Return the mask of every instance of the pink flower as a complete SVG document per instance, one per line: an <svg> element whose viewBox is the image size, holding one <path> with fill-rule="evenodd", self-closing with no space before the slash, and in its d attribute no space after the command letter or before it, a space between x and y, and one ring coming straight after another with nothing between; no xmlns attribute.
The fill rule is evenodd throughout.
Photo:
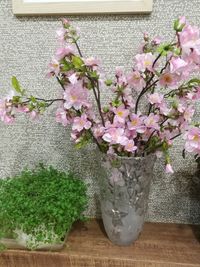
<svg viewBox="0 0 200 267"><path fill-rule="evenodd" d="M148 99L151 104L161 104L163 102L164 96L161 94L157 93L153 93L153 94L148 95Z"/></svg>
<svg viewBox="0 0 200 267"><path fill-rule="evenodd" d="M5 123L6 124L12 124L15 120L14 115L12 115L12 104L8 102L6 101L8 100L1 100L0 98L0 117L1 121Z"/></svg>
<svg viewBox="0 0 200 267"><path fill-rule="evenodd" d="M141 118L136 114L132 114L131 117L131 121L130 121L127 123L129 131L130 130L134 130L139 133L144 133L146 128L143 124L143 122Z"/></svg>
<svg viewBox="0 0 200 267"><path fill-rule="evenodd" d="M30 111L28 107L26 106L18 106L17 109L18 112L27 113Z"/></svg>
<svg viewBox="0 0 200 267"><path fill-rule="evenodd" d="M14 123L15 119L14 116L13 116L6 114L3 116L1 116L1 120L6 124L8 125Z"/></svg>
<svg viewBox="0 0 200 267"><path fill-rule="evenodd" d="M50 62L48 66L49 67L48 69L47 76L48 78L54 75L58 76L60 71L60 66L58 60L56 58L52 58L51 64Z"/></svg>
<svg viewBox="0 0 200 267"><path fill-rule="evenodd" d="M200 85L198 88L197 87L194 95L192 99L195 100L199 100L200 98Z"/></svg>
<svg viewBox="0 0 200 267"><path fill-rule="evenodd" d="M187 67L187 62L182 59L178 57L172 57L172 59L170 61L170 72L173 73L181 74L185 69L186 65Z"/></svg>
<svg viewBox="0 0 200 267"><path fill-rule="evenodd" d="M184 112L183 116L186 121L191 122L191 120L195 112L195 110L193 106L190 106L186 108Z"/></svg>
<svg viewBox="0 0 200 267"><path fill-rule="evenodd" d="M84 59L85 65L91 67L98 66L100 64L100 60L97 59L93 57L89 57L91 58Z"/></svg>
<svg viewBox="0 0 200 267"><path fill-rule="evenodd" d="M124 75L124 71L123 67L119 66L118 65L115 69L115 74L118 78L119 77Z"/></svg>
<svg viewBox="0 0 200 267"><path fill-rule="evenodd" d="M67 117L67 114L65 109L63 108L58 108L56 112L56 122L60 123L64 126L66 126L70 123Z"/></svg>
<svg viewBox="0 0 200 267"><path fill-rule="evenodd" d="M166 164L166 168L165 169L166 173L170 173L173 174L174 172L172 168L171 164L167 163L169 164Z"/></svg>
<svg viewBox="0 0 200 267"><path fill-rule="evenodd" d="M171 72L167 72L163 74L160 77L159 82L161 86L166 87L172 88L176 87L176 86L180 79L178 75L170 73Z"/></svg>
<svg viewBox="0 0 200 267"><path fill-rule="evenodd" d="M128 151L129 152L135 152L133 151L137 150L137 146L135 146L135 144L133 140L128 140L124 148L124 150Z"/></svg>
<svg viewBox="0 0 200 267"><path fill-rule="evenodd" d="M2 113L3 115L6 110L6 100L0 99L0 116Z"/></svg>
<svg viewBox="0 0 200 267"><path fill-rule="evenodd" d="M180 41L183 52L187 54L190 54L192 50L196 50L199 55L200 51L200 32L198 27L189 25L186 25L183 29L179 34Z"/></svg>
<svg viewBox="0 0 200 267"><path fill-rule="evenodd" d="M199 100L200 98L200 87L197 87L194 92L191 92L187 93L186 98L188 98L190 100Z"/></svg>
<svg viewBox="0 0 200 267"><path fill-rule="evenodd" d="M186 25L187 24L186 17L184 16L180 16L179 19L179 27L183 25Z"/></svg>
<svg viewBox="0 0 200 267"><path fill-rule="evenodd" d="M129 114L129 110L124 108L123 104L122 106L120 106L117 108L115 108L114 106L113 111L115 114L114 121L116 122L125 123L125 120Z"/></svg>
<svg viewBox="0 0 200 267"><path fill-rule="evenodd" d="M84 129L89 130L87 129L91 128L92 123L88 120L86 114L82 114L81 117L75 117L74 120L72 127L73 132L74 131L78 131L79 132L83 130Z"/></svg>
<svg viewBox="0 0 200 267"><path fill-rule="evenodd" d="M75 84L71 84L66 87L65 86L64 99L65 99L64 108L69 109L73 107L74 108L77 110L79 110L83 107L81 106L85 106L87 107L89 105L87 101L88 94L87 89L83 88L82 84L83 83L79 82Z"/></svg>
<svg viewBox="0 0 200 267"><path fill-rule="evenodd" d="M190 153L194 152L195 153L200 154L200 128L196 127L191 128L184 136L185 141L186 139L185 147L186 151L190 152Z"/></svg>
<svg viewBox="0 0 200 267"><path fill-rule="evenodd" d="M123 86L127 84L127 78L125 74L124 75L124 71L122 67L118 66L117 68L116 66L115 75L117 79L117 85Z"/></svg>
<svg viewBox="0 0 200 267"><path fill-rule="evenodd" d="M151 128L158 130L160 128L158 123L160 118L159 115L150 114L144 121L144 125L145 123L146 127Z"/></svg>
<svg viewBox="0 0 200 267"><path fill-rule="evenodd" d="M137 71L135 71L133 72L127 76L127 80L128 84L136 90L140 90L144 88L146 84L145 80L143 78L139 72Z"/></svg>
<svg viewBox="0 0 200 267"><path fill-rule="evenodd" d="M154 39L152 41L153 45L159 45L161 43L162 39L161 37L157 36L158 37L154 37Z"/></svg>
<svg viewBox="0 0 200 267"><path fill-rule="evenodd" d="M97 138L102 137L105 131L105 128L104 127L100 125L95 125L97 126L93 127L92 131L93 131L94 136Z"/></svg>
<svg viewBox="0 0 200 267"><path fill-rule="evenodd" d="M153 71L153 64L155 60L155 56L151 53L142 53L144 54L139 54L135 56L136 64L136 68L139 72L140 71L144 72L146 69L150 71Z"/></svg>
<svg viewBox="0 0 200 267"><path fill-rule="evenodd" d="M124 129L120 128L109 128L103 136L103 140L109 143L114 144L119 144L124 145L128 142L127 141L128 138L124 136Z"/></svg>
<svg viewBox="0 0 200 267"><path fill-rule="evenodd" d="M68 79L70 82L70 83L74 85L78 82L78 78L76 73L74 73L68 77Z"/></svg>
<svg viewBox="0 0 200 267"><path fill-rule="evenodd" d="M64 26L70 26L70 20L66 19L67 18L62 18L62 22Z"/></svg>
<svg viewBox="0 0 200 267"><path fill-rule="evenodd" d="M63 28L59 28L56 32L57 38L59 42L63 44L65 42L65 38L67 31L66 29L62 27Z"/></svg>
<svg viewBox="0 0 200 267"><path fill-rule="evenodd" d="M55 58L58 60L60 60L66 57L66 56L73 55L75 52L75 50L73 46L71 45L69 45L65 47L58 48L55 54Z"/></svg>
<svg viewBox="0 0 200 267"><path fill-rule="evenodd" d="M39 115L39 113L34 110L30 112L29 115L32 120L38 119Z"/></svg>
<svg viewBox="0 0 200 267"><path fill-rule="evenodd" d="M164 101L160 104L159 105L160 114L162 114L166 116L168 116L170 114L171 110L168 106L166 102Z"/></svg>

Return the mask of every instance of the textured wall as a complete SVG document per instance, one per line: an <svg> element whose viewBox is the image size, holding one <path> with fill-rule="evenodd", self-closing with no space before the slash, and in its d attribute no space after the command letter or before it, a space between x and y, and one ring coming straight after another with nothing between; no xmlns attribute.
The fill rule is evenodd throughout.
<svg viewBox="0 0 200 267"><path fill-rule="evenodd" d="M93 147L80 151L76 151L71 144L68 131L56 123L52 114L55 107L51 108L49 115L45 115L38 123L32 123L23 117L18 119L16 124L8 127L0 123L0 178L16 173L26 165L32 166L40 161L56 166L61 169L67 169L72 168L90 183L89 189L92 199L88 212L92 216L99 214L95 198L97 190L94 180L98 173ZM172 35L171 26L174 19L181 14L185 14L191 22L200 25L199 6L199 0L155 0L153 14L145 15L77 16L70 17L74 24L80 27L82 33L81 46L85 55L95 55L101 58L106 71L112 75L114 66L122 65L127 68L131 66L132 58L142 37L142 32L146 30L152 34L161 35L168 37ZM44 76L48 62L56 47L55 36L55 31L59 25L59 17L14 17L11 10L11 0L0 0L0 95L4 95L10 86L10 77L15 74L21 82L24 88L28 88L34 95L48 97L58 96L59 87L54 80L46 80ZM184 161L181 157L182 143L180 139L172 151L172 157L176 173L171 176L164 174L162 162L157 162L154 181L152 185L147 221L155 221L193 223L200 223L200 195L199 176L196 172L196 165L190 157Z"/></svg>

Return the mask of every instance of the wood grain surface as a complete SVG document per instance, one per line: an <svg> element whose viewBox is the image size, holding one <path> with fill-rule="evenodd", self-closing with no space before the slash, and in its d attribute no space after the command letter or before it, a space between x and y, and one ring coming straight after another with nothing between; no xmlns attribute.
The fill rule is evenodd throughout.
<svg viewBox="0 0 200 267"><path fill-rule="evenodd" d="M59 252L40 252L18 251L12 250L6 251L0 254L0 267L178 267L182 266L187 267L200 267L200 226L153 223L146 223L143 231L138 240L132 245L128 247L121 247L113 245L108 239L103 229L102 221L92 220L84 224L79 223L74 226L67 242L63 250Z"/></svg>
<svg viewBox="0 0 200 267"><path fill-rule="evenodd" d="M24 0L12 0L13 8L13 13L17 15L37 15L42 14L46 15L77 14L106 14L104 13L110 14L121 13L119 14L136 13L148 13L152 11L153 0L106 0L86 0L60 1L48 1L50 2L39 1L34 3L34 1L25 2Z"/></svg>

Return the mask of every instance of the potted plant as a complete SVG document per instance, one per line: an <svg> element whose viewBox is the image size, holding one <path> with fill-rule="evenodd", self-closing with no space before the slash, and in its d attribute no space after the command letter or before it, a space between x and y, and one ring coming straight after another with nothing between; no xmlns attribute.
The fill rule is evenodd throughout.
<svg viewBox="0 0 200 267"><path fill-rule="evenodd" d="M52 167L45 167L42 165L33 170L24 170L18 175L11 178L1 179L0 184L0 241L1 245L8 248L31 249L58 250L62 248L73 223L78 220L84 220L83 213L87 206L87 202L86 185L82 180L78 179L71 173L67 173L59 171Z"/></svg>
<svg viewBox="0 0 200 267"><path fill-rule="evenodd" d="M200 132L199 123L192 120L195 111L194 103L200 99L200 79L190 75L200 70L200 34L198 28L189 24L183 16L174 22L174 40L163 42L160 37L150 38L145 32L143 42L140 46L140 51L134 58L133 68L126 74L121 67L116 67L115 79L109 79L102 71L100 61L93 57L85 58L78 44L79 35L77 31L66 18L62 20L62 26L57 32L58 39L61 45L57 50L49 65L47 76L56 78L63 92L61 98L51 99L45 99L32 96L28 96L27 92L21 87L16 77L12 77L12 85L16 91L0 101L0 115L3 122L8 123L14 122L17 112L27 113L31 118L35 118L56 101L60 104L56 114L56 120L65 127L71 124L72 128L71 137L74 141L77 148L82 147L91 141L95 142L101 153L103 171L100 178L102 215L106 231L111 241L120 245L127 245L133 242L138 237L143 225L150 183L153 173L153 168L156 157L163 156L165 160L167 173L173 173L170 157L170 150L176 138L182 135L186 141L184 150L200 155ZM102 93L110 90L107 103L103 105L101 99ZM141 105L142 100L145 105Z"/></svg>

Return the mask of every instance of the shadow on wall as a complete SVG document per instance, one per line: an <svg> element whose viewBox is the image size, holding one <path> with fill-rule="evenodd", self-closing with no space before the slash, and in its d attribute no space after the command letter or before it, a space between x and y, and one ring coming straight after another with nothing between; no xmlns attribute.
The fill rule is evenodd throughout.
<svg viewBox="0 0 200 267"><path fill-rule="evenodd" d="M197 169L192 179L194 183L194 186L192 186L192 190L190 192L190 196L191 198L195 198L196 201L200 202L200 161L197 166ZM199 225L191 225L191 227L195 237L198 241L200 244L200 208L196 210L198 218Z"/></svg>
<svg viewBox="0 0 200 267"><path fill-rule="evenodd" d="M192 222L196 221L195 222L200 224L200 165L198 165L192 161L188 161L190 162L189 166L187 161L185 164L187 166L184 170L183 167L180 171L174 172L176 173L170 177L172 177L170 181L170 186L173 191L173 200L172 198L170 203L175 204L176 208L176 212L179 213L179 208L176 204L177 202L177 197L180 201L180 196L181 196L182 201L187 200L185 203L188 207L185 207L188 211L186 220L187 219L188 223ZM178 204L182 206L183 202Z"/></svg>
<svg viewBox="0 0 200 267"><path fill-rule="evenodd" d="M174 186L178 191L178 194L181 194L184 200L184 196L188 198L189 202L188 201L189 205L188 207L189 211L188 216L188 220L193 222L194 221L198 224L196 225L191 225L191 228L196 239L200 244L200 164L196 164L194 170L189 169L185 171L181 171L177 172L175 178L171 181ZM176 198L174 198L172 202L176 203Z"/></svg>

